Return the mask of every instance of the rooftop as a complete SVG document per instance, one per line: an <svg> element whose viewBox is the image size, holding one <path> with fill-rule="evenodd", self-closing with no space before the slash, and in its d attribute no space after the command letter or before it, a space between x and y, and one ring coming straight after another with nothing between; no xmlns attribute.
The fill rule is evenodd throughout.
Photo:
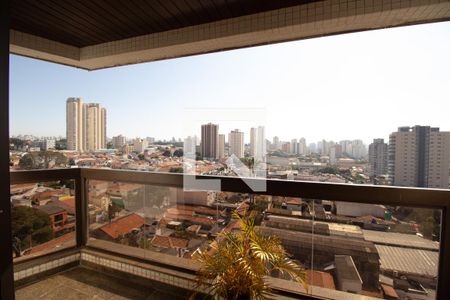
<svg viewBox="0 0 450 300"><path fill-rule="evenodd" d="M380 257L381 267L380 265L381 270L388 271L396 271L405 274L411 274L432 277L437 277L437 269L439 261L439 253L436 251L430 251L418 249L380 245L375 245Z"/></svg>
<svg viewBox="0 0 450 300"><path fill-rule="evenodd" d="M113 221L112 223L105 225L99 228L99 229L107 234L112 238L115 239L122 235L127 233L131 231L132 229L141 227L144 223L144 218L136 214L131 214Z"/></svg>
<svg viewBox="0 0 450 300"><path fill-rule="evenodd" d="M48 214L49 215L59 214L64 212L67 211L63 208L56 205L49 204L47 205L43 205L38 207L37 209Z"/></svg>
<svg viewBox="0 0 450 300"><path fill-rule="evenodd" d="M434 242L416 235L412 234L408 234L393 232L388 232L369 230L363 230L364 238L365 240L374 242L375 244L386 245L398 246L403 247L413 248L439 251L439 242Z"/></svg>
<svg viewBox="0 0 450 300"><path fill-rule="evenodd" d="M309 270L306 270L307 277L308 279L308 283L312 285L334 290L336 289L335 285L334 280L331 274L325 272Z"/></svg>
<svg viewBox="0 0 450 300"><path fill-rule="evenodd" d="M185 239L171 237L165 236L155 235L151 243L155 246L166 248L187 248L188 244L189 244L189 240Z"/></svg>

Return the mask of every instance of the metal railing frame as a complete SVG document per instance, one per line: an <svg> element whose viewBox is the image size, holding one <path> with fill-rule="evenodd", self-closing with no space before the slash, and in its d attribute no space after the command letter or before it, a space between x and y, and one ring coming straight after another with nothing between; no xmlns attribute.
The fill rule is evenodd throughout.
<svg viewBox="0 0 450 300"><path fill-rule="evenodd" d="M438 209L442 210L441 238L440 242L437 299L448 299L450 292L450 235L450 190L383 186L344 184L266 179L245 179L251 181L266 180L267 192L256 192L259 194L329 200L371 204L379 204L393 206L405 206ZM87 246L88 232L87 216L88 188L88 180L110 181L173 187L183 187L183 176L196 176L171 173L141 172L122 170L77 168L70 169L59 169L24 171L11 172L10 180L11 184L51 181L56 180L75 180L76 212L76 235L77 247L81 248ZM194 181L198 184L194 188L202 189L206 179L220 179L222 191L242 193L249 193L253 192L245 182L239 178L233 177L207 176L197 176L195 178L204 180Z"/></svg>

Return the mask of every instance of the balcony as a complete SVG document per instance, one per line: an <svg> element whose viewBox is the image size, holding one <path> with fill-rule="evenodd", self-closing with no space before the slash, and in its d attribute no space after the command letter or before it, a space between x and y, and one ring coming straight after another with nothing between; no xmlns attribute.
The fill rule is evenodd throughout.
<svg viewBox="0 0 450 300"><path fill-rule="evenodd" d="M183 5L167 0L153 6L146 3L103 1L100 5L91 1L63 2L1 1L0 6L0 128L0 172L1 176L0 229L0 295L0 299L58 298L65 297L80 298L185 299L195 286L195 276L200 266L193 257L196 250L203 247L207 251L222 230L239 230L229 212L251 210L258 221L259 228L264 234L278 236L289 254L305 268L308 285L306 289L276 274L267 279L279 299L399 299L449 299L450 290L450 191L442 190L335 184L279 180L267 180L267 191L255 194L240 178L199 176L196 188L204 192L193 196L183 191L183 175L94 169L60 169L9 173L8 155L9 125L9 54L15 54L88 70L93 70L152 61L352 32L450 20L449 1L344 1L340 0L310 1L248 1L183 1ZM20 218L8 200L13 187L30 185L48 187L56 184L61 193L54 195L57 209L21 209ZM14 207L45 207L50 197L46 196L41 198L17 198ZM358 219L334 213L338 201L342 210L356 208L360 209ZM43 217L46 229L26 223L31 212ZM202 184L211 179L221 180L221 190L212 190ZM389 207L390 214L367 218L365 212L381 214L380 206ZM207 293L208 286L201 286L200 292ZM425 233L424 239L415 233Z"/></svg>
<svg viewBox="0 0 450 300"><path fill-rule="evenodd" d="M267 278L279 299L293 298L364 299L415 297L419 299L447 299L449 274L449 225L450 191L441 190L354 185L277 180L267 180L267 192L255 194L240 178L228 177L197 176L197 190L205 190L207 180L217 179L221 180L221 189L204 192L183 191L183 174L140 172L83 168L11 172L11 185L18 187L26 184L75 181L73 187L75 228L47 242L34 245L14 258L14 276L17 299L26 299L31 294L51 298L73 291L78 298L88 298L84 293L101 297L118 297L142 299L157 297L175 299L186 299L195 287L195 276L200 266L193 255L197 249L208 249L222 230L240 230L230 215L231 211L252 210L259 221L259 229L265 234L278 236L291 257L302 264L307 273L308 289L278 276ZM341 210L348 204L358 207L375 204L395 209L397 215L370 219L342 217L323 208L332 203L339 203ZM440 222L434 224L440 234L439 242L413 234L412 227L403 222L387 221L406 213L410 217L428 213L434 211ZM260 208L263 202L269 206Z"/></svg>

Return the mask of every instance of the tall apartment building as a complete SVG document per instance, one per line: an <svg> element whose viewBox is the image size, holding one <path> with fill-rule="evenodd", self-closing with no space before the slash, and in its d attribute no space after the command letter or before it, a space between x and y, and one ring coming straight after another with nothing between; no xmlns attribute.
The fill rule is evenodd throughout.
<svg viewBox="0 0 450 300"><path fill-rule="evenodd" d="M340 144L336 143L334 145L330 146L329 151L329 163L333 165L337 163L338 159L342 157L342 148Z"/></svg>
<svg viewBox="0 0 450 300"><path fill-rule="evenodd" d="M277 150L281 149L281 145L280 140L278 136L274 136L273 139L272 146L272 150Z"/></svg>
<svg viewBox="0 0 450 300"><path fill-rule="evenodd" d="M289 142L282 142L281 146L281 150L286 153L290 153L291 149L291 143Z"/></svg>
<svg viewBox="0 0 450 300"><path fill-rule="evenodd" d="M369 160L370 176L373 177L387 174L388 147L388 146L384 141L384 139L374 139L373 142L369 146Z"/></svg>
<svg viewBox="0 0 450 300"><path fill-rule="evenodd" d="M100 149L106 148L106 109L101 107L100 104L94 103L83 103L82 98L68 98L66 104L66 128L67 148L68 150L83 151L94 151Z"/></svg>
<svg viewBox="0 0 450 300"><path fill-rule="evenodd" d="M343 140L338 143L340 144L342 149L342 153L347 155L348 156L352 156L352 142L349 140Z"/></svg>
<svg viewBox="0 0 450 300"><path fill-rule="evenodd" d="M257 128L253 128L253 126L250 130L250 156L254 157L256 152L257 136Z"/></svg>
<svg viewBox="0 0 450 300"><path fill-rule="evenodd" d="M233 155L233 154L239 158L245 157L244 156L244 133L238 129L235 129L229 133L229 140L228 138L229 146L229 156Z"/></svg>
<svg viewBox="0 0 450 300"><path fill-rule="evenodd" d="M121 148L127 144L127 142L126 137L122 135L117 135L119 136L114 136L112 139L112 144L114 149L123 149Z"/></svg>
<svg viewBox="0 0 450 300"><path fill-rule="evenodd" d="M397 132L392 133L390 137L388 153L389 157L388 169L393 185L438 188L449 188L450 144L450 132L440 132L439 128L435 128L428 126L415 126L413 127L400 127Z"/></svg>
<svg viewBox="0 0 450 300"><path fill-rule="evenodd" d="M224 158L225 156L225 134L219 134L218 137L218 158Z"/></svg>
<svg viewBox="0 0 450 300"><path fill-rule="evenodd" d="M256 128L251 128L250 133L250 155L255 158L256 161L260 161L261 162L265 161L266 153L266 148L265 129L263 126L259 126Z"/></svg>
<svg viewBox="0 0 450 300"><path fill-rule="evenodd" d="M351 146L352 152L351 150L352 155L351 156L356 159L367 158L367 149L362 140L353 140L351 143L352 148Z"/></svg>
<svg viewBox="0 0 450 300"><path fill-rule="evenodd" d="M218 158L218 132L219 126L216 124L209 123L201 126L201 147L202 157L205 159L213 160Z"/></svg>
<svg viewBox="0 0 450 300"><path fill-rule="evenodd" d="M196 149L197 143L197 136L188 136L188 137L184 139L184 143L183 147L184 155L190 158L195 158Z"/></svg>
<svg viewBox="0 0 450 300"><path fill-rule="evenodd" d="M290 153L295 154L299 154L299 144L297 140L298 139L292 139L291 142L291 146Z"/></svg>
<svg viewBox="0 0 450 300"><path fill-rule="evenodd" d="M309 152L312 153L318 153L318 147L316 143L310 143L308 149L309 147Z"/></svg>
<svg viewBox="0 0 450 300"><path fill-rule="evenodd" d="M308 154L308 148L306 143L306 139L304 138L300 138L299 143L299 153L297 154L304 155Z"/></svg>
<svg viewBox="0 0 450 300"><path fill-rule="evenodd" d="M85 123L86 121L86 133L85 137L86 141L86 146L85 150L89 151L93 151L106 148L106 109L102 108L99 103L91 103L85 104L86 116Z"/></svg>
<svg viewBox="0 0 450 300"><path fill-rule="evenodd" d="M83 151L85 150L85 114L83 100L80 98L74 98L72 97L67 99L66 106L66 128L67 148L68 150Z"/></svg>
<svg viewBox="0 0 450 300"><path fill-rule="evenodd" d="M336 151L336 147L334 146L330 148L329 153L329 162L331 165L335 165L337 161Z"/></svg>

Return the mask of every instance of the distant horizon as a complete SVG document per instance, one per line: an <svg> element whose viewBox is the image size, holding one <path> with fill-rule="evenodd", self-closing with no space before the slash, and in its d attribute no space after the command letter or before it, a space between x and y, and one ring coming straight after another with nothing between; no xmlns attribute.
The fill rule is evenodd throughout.
<svg viewBox="0 0 450 300"><path fill-rule="evenodd" d="M145 139L147 138L151 138L155 139L155 142L173 142L173 138L176 142L184 142L185 137L175 137L175 136L168 138L156 138L149 135L130 137L120 134L115 136L123 135L127 140L127 141L131 141L137 138ZM372 143L374 139L380 139L375 137L368 142L361 138L351 138L335 140L331 139L316 139L310 141L306 140L307 147L312 143L316 144L323 141L339 143L341 141L347 141L362 140L365 145L368 145ZM51 136L42 136L30 134L16 134L14 135L10 135L10 138L15 138L21 136L31 136L42 139L47 138L60 138L65 139L66 137L65 135ZM444 132L448 130L443 130L438 126L433 126L421 124L417 124L413 125L408 125L398 126L395 131L388 134L395 132L401 127L427 126L432 127L438 127L441 132ZM299 138L295 138L289 139L284 140L280 138L280 142L290 142L294 139L298 142L301 137ZM270 141L272 144L274 136L272 137L265 137L265 139ZM197 134L196 136L200 142L201 140L201 134ZM385 143L389 143L389 137L387 138L383 138ZM107 136L107 140L111 140L114 136ZM220 134L226 134L226 142L228 142L227 133L219 133ZM236 128L244 132L245 136L245 131L240 128ZM245 141L245 144L249 144L250 142Z"/></svg>
<svg viewBox="0 0 450 300"><path fill-rule="evenodd" d="M450 51L450 22L377 30L304 40L166 60L88 72L83 70L19 56L11 55L10 80L10 135L65 136L65 105L67 98L80 96L86 102L100 103L107 111L107 136L111 138L120 134L132 139L136 137L153 137L158 140L185 137L186 127L193 127L200 138L200 128L186 117L191 110L200 111L195 121L219 123L219 133L227 135L234 128L240 128L245 133L245 143L249 142L250 127L265 126L267 139L271 141L277 135L283 142L304 137L308 144L319 141L362 140L367 144L377 137L388 141L389 135L399 127L420 125L438 127L443 131L450 131L450 102L450 60L447 55ZM263 111L265 123L260 124L251 116L245 121L241 116L238 123L229 118L221 124L220 114L231 108L238 112L246 109ZM219 117L210 119L208 114L200 113L205 110L215 110Z"/></svg>

